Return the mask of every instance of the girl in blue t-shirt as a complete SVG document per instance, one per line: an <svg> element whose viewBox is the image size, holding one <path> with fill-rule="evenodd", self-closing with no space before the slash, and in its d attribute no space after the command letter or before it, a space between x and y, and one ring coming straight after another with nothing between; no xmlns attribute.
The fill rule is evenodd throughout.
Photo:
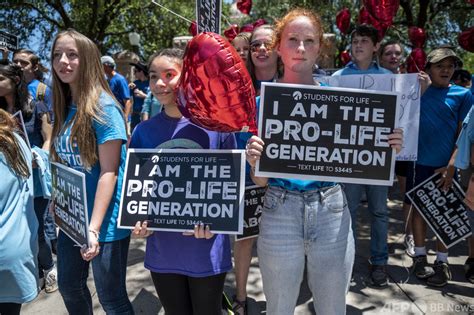
<svg viewBox="0 0 474 315"><path fill-rule="evenodd" d="M33 300L38 295L38 264L36 259L38 251L37 234L38 224L33 207L33 182L31 162L32 154L25 142L15 131L16 122L6 111L0 109L0 179L0 225L1 229L0 236L0 277L1 281L0 290L0 314L19 314L22 304ZM5 89L4 82L0 83L0 96Z"/></svg>
<svg viewBox="0 0 474 315"><path fill-rule="evenodd" d="M268 185L265 197L258 242L258 254L264 292L267 300L267 314L293 314L303 276L306 256L308 284L314 296L316 314L346 314L346 296L352 271L354 256L354 242L351 229L351 220L343 192L339 184L326 182L291 179L256 177L254 172L255 166L261 155L265 144L258 136L252 136L247 143L246 150L247 160L251 166L251 176L254 182L262 187ZM277 23L273 43L284 65L283 75L277 82L313 85L321 85L313 79L312 69L320 53L323 40L323 31L320 17L311 11L304 9L293 9ZM401 130L396 129L388 137L388 143L397 150L401 150L402 138Z"/></svg>
<svg viewBox="0 0 474 315"><path fill-rule="evenodd" d="M145 258L145 267L150 270L155 287L166 314L195 314L220 315L222 311L221 302L226 273L232 268L230 249L230 243L228 235L218 234L214 235L207 226L197 225L192 233L183 233L158 231L152 234L147 229L147 222L137 222L133 234L148 237ZM195 125L183 116L177 106L175 90L179 81L182 65L182 51L178 49L165 49L150 57L149 65L150 77L150 88L153 94L163 106L164 110L159 114L139 124L133 132L129 148L167 148L234 149L236 145L233 134L209 131Z"/></svg>
<svg viewBox="0 0 474 315"><path fill-rule="evenodd" d="M59 291L70 314L92 314L93 310L90 291L87 286L89 264L92 263L95 284L100 302L106 313L134 314L133 309L126 292L126 266L130 236L130 231L117 229L117 223L123 172L125 163L126 133L124 116L105 79L101 63L99 50L89 38L73 30L67 30L58 34L53 42L51 58L53 69L53 106L54 110L53 143L51 150L52 159L85 174L88 215L89 219L89 247L80 249L63 231L59 233L57 246Z"/></svg>

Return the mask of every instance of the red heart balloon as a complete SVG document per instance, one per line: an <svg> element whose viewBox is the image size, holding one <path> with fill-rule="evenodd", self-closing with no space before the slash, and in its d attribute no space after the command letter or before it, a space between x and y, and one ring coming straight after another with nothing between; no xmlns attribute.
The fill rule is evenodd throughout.
<svg viewBox="0 0 474 315"><path fill-rule="evenodd" d="M183 114L197 124L209 130L227 132L248 131L256 134L256 110L255 93L251 78L244 63L232 45L218 34L205 32L196 36L188 43L184 57L182 73L178 89L178 100L179 108Z"/></svg>
<svg viewBox="0 0 474 315"><path fill-rule="evenodd" d="M192 22L189 27L188 30L188 31L192 36L196 36L197 34L197 25L196 21L192 21Z"/></svg>
<svg viewBox="0 0 474 315"><path fill-rule="evenodd" d="M364 6L370 14L373 17L381 23L383 27L387 28L392 25L393 20L398 10L400 4L399 0L364 0L363 2Z"/></svg>
<svg viewBox="0 0 474 315"><path fill-rule="evenodd" d="M267 21L264 19L261 18L257 20L253 23L254 28L256 28L262 25L267 24Z"/></svg>
<svg viewBox="0 0 474 315"><path fill-rule="evenodd" d="M424 71L424 67L426 62L426 53L420 48L414 48L408 57L406 63L407 61L407 72L410 73L416 73L422 71Z"/></svg>
<svg viewBox="0 0 474 315"><path fill-rule="evenodd" d="M237 0L237 7L242 13L247 15L250 13L252 6L252 0Z"/></svg>
<svg viewBox="0 0 474 315"><path fill-rule="evenodd" d="M253 31L255 27L253 24L247 24L243 26L242 26L240 30L242 32L249 32L249 33L253 32Z"/></svg>
<svg viewBox="0 0 474 315"><path fill-rule="evenodd" d="M358 21L359 24L368 24L372 25L374 20L374 19L370 14L365 7L362 7L359 12Z"/></svg>
<svg viewBox="0 0 474 315"><path fill-rule="evenodd" d="M408 33L410 41L415 47L420 48L425 44L426 40L426 34L423 28L413 26L409 28Z"/></svg>
<svg viewBox="0 0 474 315"><path fill-rule="evenodd" d="M336 25L341 32L343 34L347 34L348 31L350 26L350 22L351 16L350 12L348 8L343 8L336 16Z"/></svg>
<svg viewBox="0 0 474 315"><path fill-rule="evenodd" d="M472 52L474 52L474 27L472 27L468 29L459 34L458 39L458 41L461 47L466 50Z"/></svg>
<svg viewBox="0 0 474 315"><path fill-rule="evenodd" d="M364 7L362 7L359 12L359 15L358 20L359 24L367 24L371 25L378 30L378 36L379 40L382 40L384 36L387 29L387 27L385 26L372 16L368 10Z"/></svg>
<svg viewBox="0 0 474 315"><path fill-rule="evenodd" d="M236 24L232 24L231 26L224 31L224 35L228 40L230 42L239 34L240 30L238 25Z"/></svg>
<svg viewBox="0 0 474 315"><path fill-rule="evenodd" d="M340 60L341 61L343 66L344 66L351 61L351 57L348 51L346 50L345 50L341 52L339 56Z"/></svg>

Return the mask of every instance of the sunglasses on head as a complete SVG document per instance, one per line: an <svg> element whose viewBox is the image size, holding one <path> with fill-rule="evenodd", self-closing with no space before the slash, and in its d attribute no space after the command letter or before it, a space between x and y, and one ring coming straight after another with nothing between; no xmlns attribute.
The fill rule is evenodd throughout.
<svg viewBox="0 0 474 315"><path fill-rule="evenodd" d="M272 42L270 41L263 41L255 40L257 41L252 41L250 44L250 50L253 54L253 52L257 52L261 47L263 45L266 50L270 50L272 45Z"/></svg>

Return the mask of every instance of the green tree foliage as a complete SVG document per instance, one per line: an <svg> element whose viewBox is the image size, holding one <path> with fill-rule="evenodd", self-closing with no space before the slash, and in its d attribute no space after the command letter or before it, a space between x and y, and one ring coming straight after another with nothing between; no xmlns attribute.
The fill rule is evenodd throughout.
<svg viewBox="0 0 474 315"><path fill-rule="evenodd" d="M428 38L424 48L426 52L439 45L446 44L454 46L459 54L465 61L465 68L474 71L472 54L459 47L457 37L459 33L474 24L474 6L466 0L400 0L400 6L394 21L393 26L388 29L385 38L397 39L405 45L408 53L411 51L408 36L408 27L413 26L424 27ZM255 0L251 15L245 22L251 21L261 17L271 22L285 14L290 9L296 7L303 7L311 9L319 13L323 21L325 32L335 33L337 35L338 49L342 51L348 47L348 38L337 29L335 22L337 13L344 7L350 8L352 27L356 24L360 7L363 5L363 1L332 0Z"/></svg>
<svg viewBox="0 0 474 315"><path fill-rule="evenodd" d="M25 47L33 40L39 40L40 48L39 54L44 57L48 56L52 40L57 32L69 28L73 28L91 38L98 46L102 53L109 53L131 48L128 38L128 33L135 31L141 35L141 44L145 57L160 48L171 47L173 36L188 35L189 23L169 13L150 1L136 0L44 0L13 0L0 4L0 27L8 32L20 36L20 46ZM194 19L195 6L193 2L184 0L157 0L160 4L189 19Z"/></svg>
<svg viewBox="0 0 474 315"><path fill-rule="evenodd" d="M131 48L127 36L129 32L134 31L140 34L143 54L146 57L158 49L171 46L173 36L188 35L189 23L173 15L148 0L11 0L0 2L0 28L19 36L21 45L27 48L34 37L40 44L40 56L48 56L52 39L58 31L72 27L83 33L95 41L103 53L109 53ZM457 36L461 31L474 24L473 6L466 0L400 0L400 6L392 27L387 30L386 38L398 39L411 51L407 33L410 26L423 27L427 33L428 40L424 48L428 51L441 44L450 44L457 47L457 51L467 62L468 69L473 66L473 55L458 47ZM335 24L335 18L338 11L344 7L350 8L353 26L357 21L358 13L363 1L358 0L254 0L251 14L239 21L241 25L263 17L271 23L294 7L307 7L321 14L326 32L337 34L338 50L344 50L348 44L347 36L339 33ZM155 0L160 4L191 20L195 20L195 2L187 0ZM230 4L223 2L223 14L228 17ZM227 28L227 17L222 22L222 29Z"/></svg>

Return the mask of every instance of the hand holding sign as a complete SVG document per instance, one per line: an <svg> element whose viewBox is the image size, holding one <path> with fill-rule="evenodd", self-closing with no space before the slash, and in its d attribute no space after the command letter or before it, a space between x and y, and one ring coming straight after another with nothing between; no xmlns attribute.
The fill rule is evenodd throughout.
<svg viewBox="0 0 474 315"><path fill-rule="evenodd" d="M214 235L210 230L210 226L208 225L204 226L203 222L199 224L195 225L194 230L193 232L183 232L183 235L188 236L193 236L197 239L203 239L201 238L210 239L215 236Z"/></svg>
<svg viewBox="0 0 474 315"><path fill-rule="evenodd" d="M264 143L262 139L257 136L252 136L248 141L246 147L246 159L251 166L251 167L255 167L256 165L257 160L259 160L262 154L263 150Z"/></svg>
<svg viewBox="0 0 474 315"><path fill-rule="evenodd" d="M89 247L84 247L80 250L82 258L86 261L90 261L99 254L100 250L99 242L98 241L98 237L99 233L96 231L89 229Z"/></svg>
<svg viewBox="0 0 474 315"><path fill-rule="evenodd" d="M148 229L148 221L146 220L142 222L144 223L142 225L140 221L137 221L133 230L132 235L141 238L145 238L153 234L153 231L149 230Z"/></svg>
<svg viewBox="0 0 474 315"><path fill-rule="evenodd" d="M388 144L394 149L395 149L397 154L398 153L401 151L403 143L403 129L397 128L395 128L392 133L387 136L388 140Z"/></svg>

